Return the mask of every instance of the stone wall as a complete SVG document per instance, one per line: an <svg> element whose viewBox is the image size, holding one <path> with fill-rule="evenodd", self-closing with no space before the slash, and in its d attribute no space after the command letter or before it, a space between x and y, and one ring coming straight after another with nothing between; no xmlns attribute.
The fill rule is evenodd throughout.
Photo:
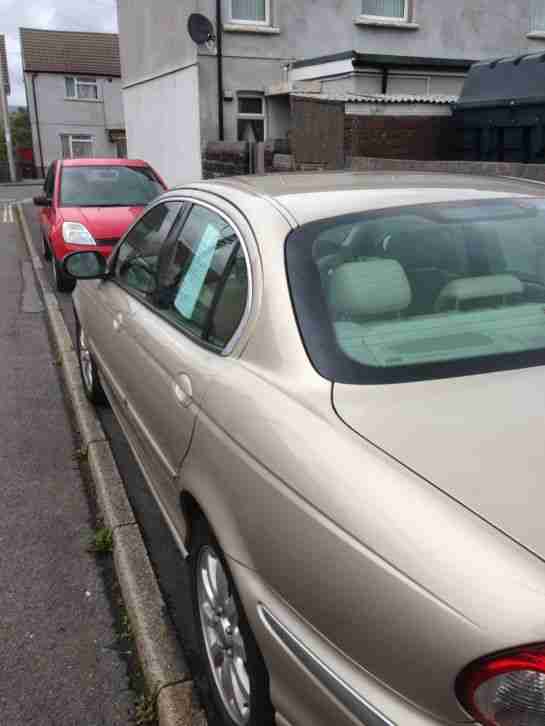
<svg viewBox="0 0 545 726"><path fill-rule="evenodd" d="M209 142L206 147L203 153L202 163L203 169L203 178L207 179L219 177L224 177L248 174L250 170L249 163L250 163L249 146L248 142Z"/></svg>

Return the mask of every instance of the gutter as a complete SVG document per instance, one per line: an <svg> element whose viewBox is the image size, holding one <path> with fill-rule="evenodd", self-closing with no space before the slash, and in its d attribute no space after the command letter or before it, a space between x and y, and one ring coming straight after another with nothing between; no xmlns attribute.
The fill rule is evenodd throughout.
<svg viewBox="0 0 545 726"><path fill-rule="evenodd" d="M35 118L36 124L36 131L38 140L38 144L39 148L42 177L46 178L45 177L45 169L43 153L38 112L37 97L36 89L35 80L38 75L38 72L32 72L32 84L34 107Z"/></svg>

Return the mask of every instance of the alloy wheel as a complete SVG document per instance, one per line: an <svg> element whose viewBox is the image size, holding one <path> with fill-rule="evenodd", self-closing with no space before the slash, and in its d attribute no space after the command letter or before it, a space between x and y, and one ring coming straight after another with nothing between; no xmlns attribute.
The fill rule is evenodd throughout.
<svg viewBox="0 0 545 726"><path fill-rule="evenodd" d="M239 625L240 619L236 602L230 589L228 579L220 559L211 547L205 545L199 552L197 567L197 592L200 621L209 665L219 694L226 711L237 726L243 726L250 721L250 682L247 667L246 649Z"/></svg>
<svg viewBox="0 0 545 726"><path fill-rule="evenodd" d="M94 377L93 364L90 351L87 346L85 334L81 327L79 335L79 355L80 365L85 386L89 392L93 392Z"/></svg>

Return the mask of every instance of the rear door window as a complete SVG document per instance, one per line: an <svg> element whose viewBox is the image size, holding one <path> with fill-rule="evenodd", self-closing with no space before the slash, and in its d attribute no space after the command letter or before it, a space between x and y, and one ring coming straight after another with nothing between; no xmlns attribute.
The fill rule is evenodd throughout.
<svg viewBox="0 0 545 726"><path fill-rule="evenodd" d="M240 241L233 227L219 214L203 206L194 205L171 248L168 261L161 273L160 284L155 300L158 307L172 322L193 336L221 349L229 342L241 322L247 302L248 284L248 271Z"/></svg>

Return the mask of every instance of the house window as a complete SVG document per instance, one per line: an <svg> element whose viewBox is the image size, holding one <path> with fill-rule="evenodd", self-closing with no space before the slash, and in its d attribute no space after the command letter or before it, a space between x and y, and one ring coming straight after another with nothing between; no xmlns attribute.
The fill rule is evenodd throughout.
<svg viewBox="0 0 545 726"><path fill-rule="evenodd" d="M237 137L239 141L264 141L266 135L265 122L265 100L263 96L255 94L239 94L237 101L238 105L237 126Z"/></svg>
<svg viewBox="0 0 545 726"><path fill-rule="evenodd" d="M545 31L545 3L541 0L532 0L531 7L531 31Z"/></svg>
<svg viewBox="0 0 545 726"><path fill-rule="evenodd" d="M270 24L270 17L269 0L230 0L230 14L232 23L263 24Z"/></svg>
<svg viewBox="0 0 545 726"><path fill-rule="evenodd" d="M408 20L408 0L362 0L362 15L391 20Z"/></svg>
<svg viewBox="0 0 545 726"><path fill-rule="evenodd" d="M66 97L70 99L89 100L98 100L98 86L96 78L65 77Z"/></svg>
<svg viewBox="0 0 545 726"><path fill-rule="evenodd" d="M93 158L93 138L89 135L75 135L61 134L62 154L62 158L66 159L83 158Z"/></svg>

